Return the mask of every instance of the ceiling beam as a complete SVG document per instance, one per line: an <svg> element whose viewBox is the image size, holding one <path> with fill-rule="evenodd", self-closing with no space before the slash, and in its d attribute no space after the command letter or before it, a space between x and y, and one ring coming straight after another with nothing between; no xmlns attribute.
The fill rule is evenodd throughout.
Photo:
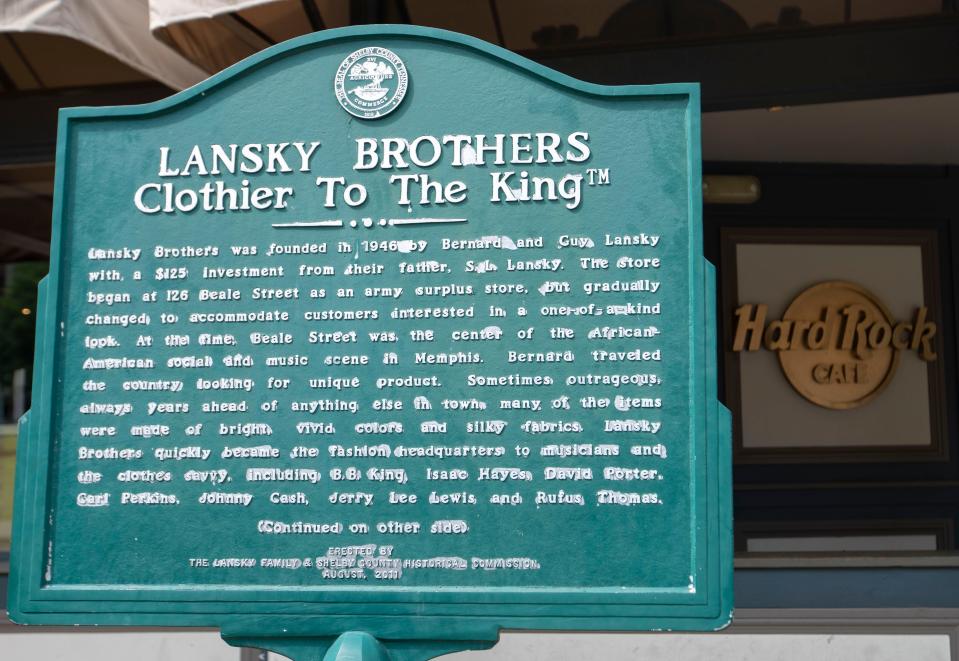
<svg viewBox="0 0 959 661"><path fill-rule="evenodd" d="M754 32L744 36L683 42L661 42L639 45L589 45L533 50L522 53L527 57L579 79L607 85L701 82L704 112L954 92L959 90L959 17L951 17L867 25L812 28L792 31Z"/></svg>
<svg viewBox="0 0 959 661"><path fill-rule="evenodd" d="M220 15L215 19L236 37L248 45L254 53L276 44L276 40L241 15L237 11L232 13Z"/></svg>
<svg viewBox="0 0 959 661"><path fill-rule="evenodd" d="M59 108L78 106L102 106L136 104L152 101L171 95L173 91L160 83L141 83L6 94L0 96L0 166L12 164L46 162L53 162L55 154L57 122Z"/></svg>
<svg viewBox="0 0 959 661"><path fill-rule="evenodd" d="M320 10L315 0L301 0L303 10L310 24L312 31L320 31L326 29L325 23Z"/></svg>

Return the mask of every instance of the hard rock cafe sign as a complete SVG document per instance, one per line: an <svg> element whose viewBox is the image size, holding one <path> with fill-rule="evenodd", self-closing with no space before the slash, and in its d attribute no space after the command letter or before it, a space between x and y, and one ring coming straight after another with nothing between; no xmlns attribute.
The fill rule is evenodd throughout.
<svg viewBox="0 0 959 661"><path fill-rule="evenodd" d="M735 310L737 321L732 350L736 352L764 349L776 352L783 372L794 389L806 399L822 407L841 410L858 407L872 400L893 379L902 351L915 351L921 360L929 362L937 358L934 341L937 330L936 324L928 320L927 306L918 307L910 320L895 321L878 297L857 284L841 281L828 281L809 287L793 299L780 320L767 321L768 306L764 304L744 304Z"/></svg>

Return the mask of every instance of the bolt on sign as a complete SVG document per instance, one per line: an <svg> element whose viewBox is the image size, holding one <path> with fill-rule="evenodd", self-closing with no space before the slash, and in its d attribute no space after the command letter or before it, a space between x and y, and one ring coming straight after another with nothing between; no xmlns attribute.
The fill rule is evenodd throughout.
<svg viewBox="0 0 959 661"><path fill-rule="evenodd" d="M326 31L278 45L168 100L137 107L67 109L60 118L51 273L44 281L32 410L21 423L10 601L12 619L22 623L217 626L229 642L271 648L299 661L346 654L414 660L494 644L500 629L707 630L726 625L731 609L730 416L717 400L713 270L702 258L698 86L604 87L578 82L470 37L418 27L365 27Z"/></svg>
<svg viewBox="0 0 959 661"><path fill-rule="evenodd" d="M827 281L805 289L792 301L780 319L767 322L768 305L745 304L735 310L737 322L732 348L734 352L768 350L776 352L785 377L796 391L809 401L825 408L842 410L858 407L870 401L883 390L893 377L902 351L914 351L921 360L928 362L937 358L934 340L937 330L936 324L928 320L928 307L917 307L913 319L896 321L878 297L857 284L843 281Z"/></svg>

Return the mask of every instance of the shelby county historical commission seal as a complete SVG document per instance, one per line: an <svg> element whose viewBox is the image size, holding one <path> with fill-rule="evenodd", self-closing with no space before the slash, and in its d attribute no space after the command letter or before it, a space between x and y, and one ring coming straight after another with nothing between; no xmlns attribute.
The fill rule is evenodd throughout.
<svg viewBox="0 0 959 661"><path fill-rule="evenodd" d="M408 73L405 65L397 55L388 49L377 47L368 47L355 51L343 60L336 73L334 84L335 94L341 106L349 113L359 118L372 119L382 117L396 109L404 97L408 86Z"/></svg>

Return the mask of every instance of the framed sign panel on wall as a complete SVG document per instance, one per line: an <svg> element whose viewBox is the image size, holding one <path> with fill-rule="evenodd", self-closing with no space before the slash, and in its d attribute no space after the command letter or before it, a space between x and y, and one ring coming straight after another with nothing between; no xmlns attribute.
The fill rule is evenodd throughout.
<svg viewBox="0 0 959 661"><path fill-rule="evenodd" d="M959 246L955 225L955 173L949 168L803 164L728 163L707 165L707 175L751 175L760 193L749 203L705 205L707 252L717 263L720 281L719 310L723 398L733 413L736 554L743 566L896 567L955 562L959 521L959 440L957 436L956 309L957 275L953 265Z"/></svg>
<svg viewBox="0 0 959 661"><path fill-rule="evenodd" d="M943 399L945 377L939 323L942 316L937 237L933 230L857 229L724 228L721 233L724 273L726 373L727 396L738 414L735 426L735 452L738 463L938 461L949 457Z"/></svg>

